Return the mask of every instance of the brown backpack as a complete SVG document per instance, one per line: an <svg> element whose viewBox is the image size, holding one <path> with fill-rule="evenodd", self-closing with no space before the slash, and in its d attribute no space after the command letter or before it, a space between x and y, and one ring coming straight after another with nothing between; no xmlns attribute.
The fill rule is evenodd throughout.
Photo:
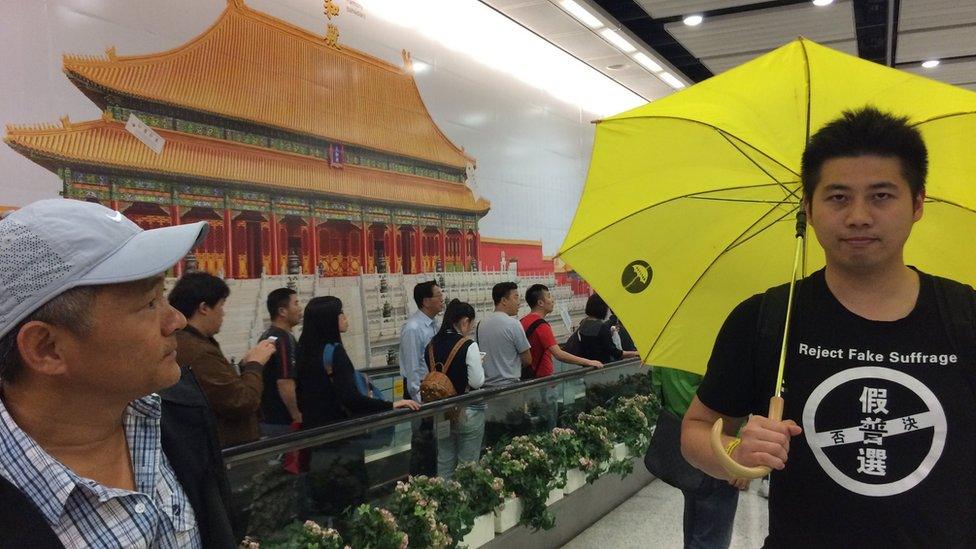
<svg viewBox="0 0 976 549"><path fill-rule="evenodd" d="M463 336L454 346L444 362L435 362L433 341L427 346L428 362L429 371L422 380L420 386L420 393L422 402L426 403L447 398L457 394L453 384L447 375L449 369L456 355L463 345L470 340Z"/></svg>

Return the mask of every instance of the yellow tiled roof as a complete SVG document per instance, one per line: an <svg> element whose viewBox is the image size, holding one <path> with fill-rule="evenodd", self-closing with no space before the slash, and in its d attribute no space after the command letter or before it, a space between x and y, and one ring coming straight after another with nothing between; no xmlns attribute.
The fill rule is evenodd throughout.
<svg viewBox="0 0 976 549"><path fill-rule="evenodd" d="M150 101L350 144L458 168L475 162L441 132L429 115L412 75L393 65L344 46L341 51L325 45L324 38L245 6L242 0L231 0L215 24L191 41L167 52L138 56L116 56L112 47L105 57L64 55L64 72L80 86L100 88Z"/></svg>
<svg viewBox="0 0 976 549"><path fill-rule="evenodd" d="M12 147L44 164L44 159L108 167L180 177L249 184L270 188L321 194L344 199L361 199L366 201L409 205L479 214L486 214L490 204L484 199L475 199L469 188L461 184L349 165L339 169L330 167L325 160L226 141L165 130L155 129L166 140L162 153L158 155L125 130L125 124L106 118L74 124L63 118L61 127L52 125L29 127L8 126L5 141Z"/></svg>

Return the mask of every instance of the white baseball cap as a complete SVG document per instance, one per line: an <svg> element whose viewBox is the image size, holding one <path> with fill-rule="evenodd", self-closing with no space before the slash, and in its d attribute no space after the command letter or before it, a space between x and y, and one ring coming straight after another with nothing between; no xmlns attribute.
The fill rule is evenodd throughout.
<svg viewBox="0 0 976 549"><path fill-rule="evenodd" d="M38 201L10 213L0 221L0 338L5 335L27 316L55 297L72 288L80 286L116 284L148 278L164 272L175 264L205 237L209 226L205 221L149 230L144 230L119 212L96 203L57 198Z"/></svg>

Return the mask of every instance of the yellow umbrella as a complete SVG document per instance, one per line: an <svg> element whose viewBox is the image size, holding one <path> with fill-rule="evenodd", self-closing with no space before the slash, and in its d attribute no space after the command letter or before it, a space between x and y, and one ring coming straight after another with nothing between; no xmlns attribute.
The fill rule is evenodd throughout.
<svg viewBox="0 0 976 549"><path fill-rule="evenodd" d="M794 221L802 190L799 180L801 154L809 136L843 111L869 105L909 118L921 131L929 149L930 165L925 212L906 245L906 261L925 271L970 283L976 282L976 214L976 93L849 56L801 38L757 59L663 99L598 122L587 184L559 256L594 287L626 325L646 362L702 374L718 330L728 313L744 298L790 280L794 256ZM807 238L803 275L823 267L823 253L814 238Z"/></svg>

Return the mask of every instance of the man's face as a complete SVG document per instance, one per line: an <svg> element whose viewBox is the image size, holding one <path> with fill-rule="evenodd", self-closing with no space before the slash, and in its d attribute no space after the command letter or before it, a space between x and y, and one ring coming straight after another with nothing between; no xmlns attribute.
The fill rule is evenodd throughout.
<svg viewBox="0 0 976 549"><path fill-rule="evenodd" d="M520 301L519 295L517 289L509 290L509 292L500 302L501 310L511 316L517 315L519 309Z"/></svg>
<svg viewBox="0 0 976 549"><path fill-rule="evenodd" d="M293 327L299 324L301 321L303 313L297 294L293 294L289 296L289 302L282 312L283 317L289 325Z"/></svg>
<svg viewBox="0 0 976 549"><path fill-rule="evenodd" d="M550 313L554 310L554 300L552 299L550 291L543 291L540 299L536 306L543 308L542 309L546 315Z"/></svg>
<svg viewBox="0 0 976 549"><path fill-rule="evenodd" d="M445 302L443 290L438 286L434 284L432 291L432 297L424 299L424 305L431 313L437 314L443 311L445 307Z"/></svg>
<svg viewBox="0 0 976 549"><path fill-rule="evenodd" d="M856 157L844 157L827 160L822 166L819 179L809 203L805 204L810 224L814 227L818 240L824 249L828 265L855 272L873 272L903 265L903 248L914 223L922 217L924 195L913 197L910 187L902 173L900 159L870 155Z"/></svg>
<svg viewBox="0 0 976 549"><path fill-rule="evenodd" d="M217 334L221 329L225 313L224 308L226 299L220 299L213 307L209 306L205 303L201 304L198 310L197 314L203 314L208 333L206 335L212 336Z"/></svg>
<svg viewBox="0 0 976 549"><path fill-rule="evenodd" d="M145 284L133 283L105 286L96 294L91 312L92 328L84 338L69 333L65 334L64 354L66 381L79 390L116 395L122 400L131 400L171 386L180 379L180 369L176 361L176 341L174 333L186 325L186 318L163 298L163 283L161 278L158 283L148 289Z"/></svg>

